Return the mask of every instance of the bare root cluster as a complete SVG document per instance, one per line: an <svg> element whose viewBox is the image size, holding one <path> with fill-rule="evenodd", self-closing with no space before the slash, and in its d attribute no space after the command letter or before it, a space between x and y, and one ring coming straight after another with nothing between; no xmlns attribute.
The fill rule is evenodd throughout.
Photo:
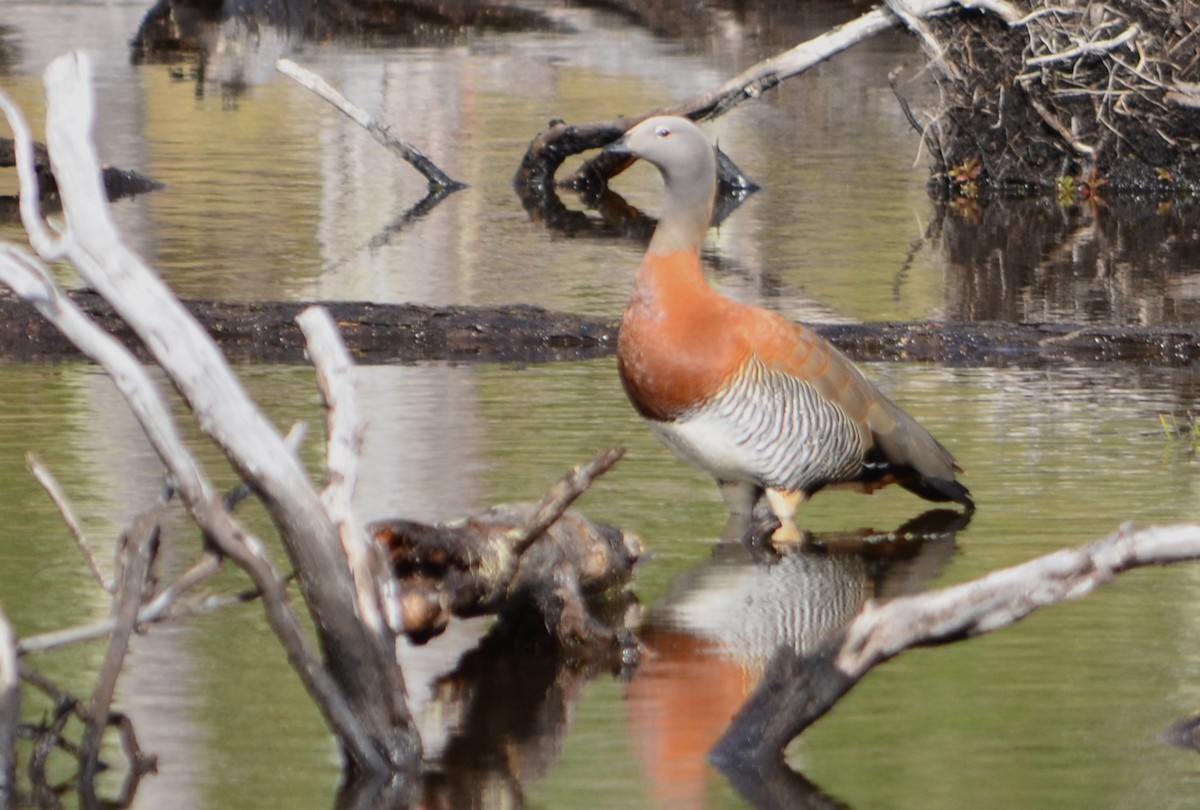
<svg viewBox="0 0 1200 810"><path fill-rule="evenodd" d="M950 189L966 197L985 187L1009 190L1057 188L1064 198L1086 198L1110 190L1167 192L1200 185L1200 4L1192 0L1110 0L1080 4L1027 0L1027 14L1007 24L995 15L968 12L928 18L927 50L935 51L932 66L941 91L941 106L925 130L937 171Z"/></svg>

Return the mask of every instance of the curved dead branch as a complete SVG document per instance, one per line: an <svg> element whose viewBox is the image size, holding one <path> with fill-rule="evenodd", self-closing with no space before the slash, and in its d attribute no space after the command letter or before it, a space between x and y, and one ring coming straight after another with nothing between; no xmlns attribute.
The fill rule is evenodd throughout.
<svg viewBox="0 0 1200 810"><path fill-rule="evenodd" d="M553 184L556 170L567 157L607 145L636 123L650 116L660 114L681 115L697 121L715 119L746 100L758 98L787 79L797 76L851 47L884 31L900 26L904 21L890 8L877 8L787 51L760 62L720 85L685 101L639 115L581 124L569 124L560 120L551 121L548 129L535 137L528 148L514 178L514 184L536 191L544 190ZM906 20L916 21L953 7L986 9L1011 24L1020 17L1016 9L1003 0L976 2L950 0L897 0L895 5L903 8ZM588 186L615 176L630 164L628 159L605 154L589 162L571 178L561 183L573 187Z"/></svg>
<svg viewBox="0 0 1200 810"><path fill-rule="evenodd" d="M1083 596L1131 568L1200 559L1200 525L1183 525L1135 530L1127 524L1107 538L1075 549L1064 549L985 576L977 580L923 594L899 597L882 604L869 603L848 625L807 655L798 656L786 647L775 654L763 678L711 752L710 758L722 768L741 770L774 767L788 743L828 711L874 667L911 648L955 642L1000 629L1025 618L1036 609Z"/></svg>

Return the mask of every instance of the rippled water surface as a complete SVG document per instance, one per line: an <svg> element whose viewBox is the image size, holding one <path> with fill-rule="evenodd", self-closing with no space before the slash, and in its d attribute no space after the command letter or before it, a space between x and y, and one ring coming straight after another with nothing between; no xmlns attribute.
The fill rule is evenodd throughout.
<svg viewBox="0 0 1200 810"><path fill-rule="evenodd" d="M928 506L904 492L820 494L801 520L829 550L765 569L717 541L726 513L711 482L672 458L636 419L608 359L535 365L428 363L357 370L368 429L359 503L363 518L453 519L504 501L535 500L566 468L617 442L629 453L578 505L590 516L635 531L653 553L634 579L646 658L625 680L531 655L468 656L484 627L477 620L406 656L406 671L442 807L743 807L750 801L703 758L780 640L806 647L868 599L963 581L1051 550L1103 537L1126 519L1145 524L1195 520L1200 484L1190 446L1164 436L1159 416L1193 410L1200 387L1195 369L1119 365L1030 369L871 364L866 371L956 452L979 509L966 528L928 544L886 550L861 538L900 527ZM0 82L40 128L40 70L69 45L93 51L101 113L95 138L105 162L154 175L167 189L112 206L124 235L182 296L240 300L367 300L440 304L528 303L617 318L643 246L590 227L572 234L546 227L523 209L509 182L529 140L551 119L587 120L650 109L710 88L759 59L842 21L866 6L815 2L794 11L709 9L695 18L639 21L601 6L527 2L554 25L533 33L471 33L430 43L298 43L290 53L471 186L414 220L424 181L329 106L270 70L272 38L241 69L240 90L220 82L234 67L215 62L201 80L190 63L131 65L127 46L146 8L140 3L6 3L0 25ZM923 157L885 79L902 63L901 91L920 101L919 57L908 38L884 35L706 127L762 189L709 236L712 280L726 293L808 321L954 319L1144 325L1194 323L1200 266L1195 212L1184 205L1066 209L1044 202L939 211L926 195ZM880 668L789 749L795 796L853 807L1192 807L1200 762L1159 739L1166 726L1200 706L1200 656L1194 627L1200 567L1133 571L1098 592L971 643L908 653ZM116 697L161 765L134 798L139 808L332 807L338 785L338 752L253 604L140 635ZM163 471L110 383L88 364L0 365L0 603L22 636L108 615L108 600L93 583L55 509L26 471L25 453L34 452L58 475L102 556L131 517L155 499ZM308 368L241 367L248 388L279 426L320 419L319 399ZM103 649L84 645L34 661L77 693L88 694ZM661 184L638 166L615 182L631 203L654 212ZM168 573L184 568L199 546L184 518L175 515L165 552ZM191 428L196 448L222 486L235 479ZM315 428L302 452L318 476L322 449ZM231 570L212 589L245 585ZM2 223L0 238L22 239L18 225Z"/></svg>

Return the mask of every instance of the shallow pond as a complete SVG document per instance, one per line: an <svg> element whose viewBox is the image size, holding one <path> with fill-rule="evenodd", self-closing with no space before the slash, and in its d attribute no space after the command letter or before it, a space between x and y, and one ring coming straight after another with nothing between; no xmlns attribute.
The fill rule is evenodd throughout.
<svg viewBox="0 0 1200 810"><path fill-rule="evenodd" d="M1200 480L1190 446L1164 437L1159 416L1196 408L1197 370L1121 365L1029 369L868 364L867 372L956 452L980 509L964 530L888 562L848 553L802 557L786 571L755 566L716 542L726 514L713 485L658 446L627 406L611 359L536 365L434 363L364 367L357 372L368 430L359 502L363 518L452 519L503 501L534 500L564 471L607 444L626 444L628 456L578 504L590 516L635 531L653 553L634 581L647 657L627 678L563 669L536 655L486 659L483 675L471 675L480 622L466 623L407 657L407 677L433 767L429 795L452 807L742 807L748 803L703 757L748 690L778 634L808 644L868 597L961 582L1053 549L1101 538L1129 518L1143 524L1194 521ZM421 42L300 43L290 53L471 186L416 219L406 214L424 196L424 180L323 102L269 70L271 41L261 39L261 63L214 64L199 78L191 65L132 64L127 46L146 8L142 3L6 3L0 25L0 82L40 128L40 70L67 46L92 50L102 114L96 136L104 161L154 175L167 189L112 206L126 237L182 296L243 300L364 300L450 304L536 303L547 308L618 317L643 245L589 228L576 234L547 228L523 209L509 182L529 140L551 119L587 120L640 111L687 97L856 13L841 3L805 3L800 10L707 8L694 19L639 21L603 6L526 2L553 24L535 32L479 33ZM709 235L711 278L726 293L804 321L966 319L1150 325L1195 322L1200 264L1195 212L1176 207L1069 209L1038 203L941 211L927 198L923 157L885 79L895 65L908 65L900 87L917 99L927 96L914 43L898 34L869 42L707 127L762 189ZM1192 806L1200 762L1159 739L1169 724L1200 706L1200 654L1191 632L1200 568L1183 566L1133 572L1094 594L968 644L908 653L877 670L788 750L797 796L851 807ZM155 628L139 638L116 698L160 763L133 800L140 808L329 807L335 802L339 765L332 741L253 604L189 622ZM21 636L101 617L109 611L56 512L25 469L25 453L36 452L61 479L94 542L103 549L156 496L163 472L110 383L90 365L0 365L0 602ZM804 509L803 525L832 546L863 528L891 532L927 507L902 491L874 495L822 494ZM308 368L242 367L247 386L277 424L319 423L319 399ZM67 687L85 695L104 651L89 645L35 659ZM661 186L653 173L638 166L615 183L632 203L653 212ZM165 550L168 571L185 567L199 546L181 516ZM222 485L234 478L193 430L196 448ZM319 437L311 435L303 453L319 476ZM739 613L751 591L769 617ZM236 572L225 572L213 590L242 587ZM0 237L22 239L10 222Z"/></svg>

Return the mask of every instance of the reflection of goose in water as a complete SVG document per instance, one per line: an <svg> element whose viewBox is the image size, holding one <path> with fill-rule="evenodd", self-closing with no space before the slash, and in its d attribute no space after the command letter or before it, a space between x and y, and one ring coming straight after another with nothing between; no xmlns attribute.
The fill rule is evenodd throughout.
<svg viewBox="0 0 1200 810"><path fill-rule="evenodd" d="M678 578L662 601L651 608L638 634L646 653L626 692L633 743L652 778L657 800L677 806L704 807L710 773L705 756L753 687L768 660L781 644L803 653L846 624L868 600L916 592L927 586L955 553L955 533L969 522L969 516L948 510L933 510L890 533L865 531L814 535L805 550L794 549L764 564L739 544L719 544L709 562Z"/></svg>

